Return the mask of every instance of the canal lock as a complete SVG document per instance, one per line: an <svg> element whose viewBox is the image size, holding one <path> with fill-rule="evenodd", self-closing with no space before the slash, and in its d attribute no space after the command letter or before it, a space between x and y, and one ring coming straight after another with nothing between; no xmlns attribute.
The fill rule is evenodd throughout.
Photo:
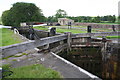
<svg viewBox="0 0 120 80"><path fill-rule="evenodd" d="M68 49L66 49L59 53L57 54L60 56L71 62L80 67L95 75L104 80L108 79L113 80L119 79L120 77L120 73L119 75L120 69L119 70L120 62L120 53L119 55L120 48L114 44L110 44L112 43L108 44L107 45L105 52L106 52L104 56L105 56L103 60L103 54L102 56L103 50L102 52L103 47L99 46L84 46L71 48L73 49L69 52L66 50Z"/></svg>
<svg viewBox="0 0 120 80"><path fill-rule="evenodd" d="M120 47L116 46L116 44L107 44L107 46L104 50L105 45L103 46L83 46L71 48L71 50L69 53L67 49L62 50L58 55L73 63L78 66L99 77L99 78L106 79L115 80L119 78L120 78L120 73L119 75L120 70L119 65L120 67L120 57L119 50L120 52ZM35 32L39 32L35 34L40 35L39 38L47 37L50 36L48 32L38 31ZM73 42L82 42L77 39L73 39L72 43ZM55 43L52 45L51 44L48 46L51 48L50 46L53 46L55 47ZM80 39L84 41L85 42L87 41L83 40L86 38L82 38ZM67 43L67 41L63 42L66 43ZM25 34L27 33L22 32ZM102 50L103 48L103 52ZM29 39L29 36L28 37Z"/></svg>

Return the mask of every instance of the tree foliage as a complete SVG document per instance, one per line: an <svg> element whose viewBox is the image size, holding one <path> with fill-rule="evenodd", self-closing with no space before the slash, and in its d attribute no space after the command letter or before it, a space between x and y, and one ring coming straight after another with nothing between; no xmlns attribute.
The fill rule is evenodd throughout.
<svg viewBox="0 0 120 80"><path fill-rule="evenodd" d="M68 15L67 14L65 10L60 9L56 11L57 13L55 15L56 18L64 18Z"/></svg>
<svg viewBox="0 0 120 80"><path fill-rule="evenodd" d="M88 16L80 16L74 17L68 16L67 18L73 19L75 22L87 22L98 23L102 22L115 23L116 19L116 16L115 15L111 16L113 15L108 15L106 16L98 16L94 17Z"/></svg>
<svg viewBox="0 0 120 80"><path fill-rule="evenodd" d="M7 11L4 11L1 18L2 22L3 25L7 25L10 26L11 25L11 21L9 17L11 17L10 14L10 10L5 10Z"/></svg>
<svg viewBox="0 0 120 80"><path fill-rule="evenodd" d="M118 17L118 22L120 25L120 14Z"/></svg>
<svg viewBox="0 0 120 80"><path fill-rule="evenodd" d="M49 16L47 19L47 22L57 22L57 18L53 16Z"/></svg>
<svg viewBox="0 0 120 80"><path fill-rule="evenodd" d="M108 15L106 16L98 16L94 17L88 16L76 16L78 17L70 16L66 16L67 19L68 18L74 20L75 22L79 22L92 23L105 23L103 22L107 23L105 22L111 23L115 23L116 21L117 20L115 15L111 16L113 15ZM60 16L49 16L47 19L48 22L57 22L57 19L60 18L66 18L64 16L58 15ZM120 22L120 17L118 17L118 21Z"/></svg>
<svg viewBox="0 0 120 80"><path fill-rule="evenodd" d="M12 5L14 6L9 10L3 12L2 17L2 21L4 25L19 26L21 22L43 22L45 19L44 15L42 13L41 9L38 8L35 4L31 3L28 3L18 2Z"/></svg>
<svg viewBox="0 0 120 80"><path fill-rule="evenodd" d="M49 22L57 22L58 18L63 18L67 17L67 14L65 10L59 9L57 11L56 9L56 14L53 16L49 16L46 21Z"/></svg>

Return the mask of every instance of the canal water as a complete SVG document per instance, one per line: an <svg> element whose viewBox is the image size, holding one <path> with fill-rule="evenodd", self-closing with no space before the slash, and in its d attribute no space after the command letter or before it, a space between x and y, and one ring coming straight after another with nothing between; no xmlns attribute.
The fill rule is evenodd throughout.
<svg viewBox="0 0 120 80"><path fill-rule="evenodd" d="M65 49L63 52L62 52L57 55L59 55L64 58L80 67L97 76L100 78L102 78L104 80L108 79L111 80L115 80L120 78L120 67L119 69L120 63L120 55L118 55L118 54L120 50L120 49L114 49L110 55L108 56L107 54L107 57L110 57L105 60L102 59L101 47L82 47L78 48L73 48L71 52L68 53Z"/></svg>

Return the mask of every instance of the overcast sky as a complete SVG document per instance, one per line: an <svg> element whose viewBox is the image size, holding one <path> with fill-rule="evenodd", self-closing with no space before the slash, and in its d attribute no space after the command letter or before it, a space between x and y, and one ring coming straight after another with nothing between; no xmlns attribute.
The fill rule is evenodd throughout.
<svg viewBox="0 0 120 80"><path fill-rule="evenodd" d="M118 13L118 3L120 0L0 0L0 15L1 17L2 12L6 10L9 10L12 5L13 4L17 2L24 2L33 3L38 7L41 9L42 9L44 15L47 16L51 16L55 14L56 12L56 10L61 9L65 10L67 12L68 16L96 16L100 15L98 16L111 15L116 15L117 17Z"/></svg>

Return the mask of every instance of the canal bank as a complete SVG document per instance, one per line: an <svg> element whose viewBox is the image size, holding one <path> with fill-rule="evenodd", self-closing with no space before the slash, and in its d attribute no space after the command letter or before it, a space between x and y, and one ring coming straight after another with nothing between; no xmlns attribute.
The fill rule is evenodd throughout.
<svg viewBox="0 0 120 80"><path fill-rule="evenodd" d="M12 55L21 52L37 47L39 47L39 48L40 49L44 49L47 44L47 46L46 50L47 50L56 54L56 52L60 53L60 50L64 51L62 50L63 46L62 48L63 45L65 49L68 51L70 51L72 47L77 48L82 46L85 47L100 46L102 44L101 41L102 40L95 40L89 37L92 36L105 36L109 35L113 34L111 35L115 35L118 33L114 32L107 32L105 33L91 33L79 34L75 34L67 33L50 37L43 38L36 40L34 40L23 43L9 46L3 48L4 55L3 56L5 57L12 54ZM77 68L77 66L73 64L68 61L64 60L64 61L68 63L68 62L76 68ZM56 48L58 50L56 50L52 48ZM12 52L10 54L10 52L12 48ZM41 60L44 61L43 57ZM90 72L88 72L84 70L84 71L88 73ZM105 42L107 41L109 42L107 39ZM106 50L105 48L103 51ZM43 50L38 51L40 52ZM53 55L56 56L57 58L57 55ZM85 55L81 56L84 57L84 56ZM60 59L63 60L63 58ZM84 74L88 75L86 73ZM40 48L41 47L42 45L42 48ZM89 59L88 56L87 58ZM89 51L88 49L87 51ZM9 55L8 53L9 51ZM89 57L91 57L90 55ZM79 68L78 69L79 71Z"/></svg>

